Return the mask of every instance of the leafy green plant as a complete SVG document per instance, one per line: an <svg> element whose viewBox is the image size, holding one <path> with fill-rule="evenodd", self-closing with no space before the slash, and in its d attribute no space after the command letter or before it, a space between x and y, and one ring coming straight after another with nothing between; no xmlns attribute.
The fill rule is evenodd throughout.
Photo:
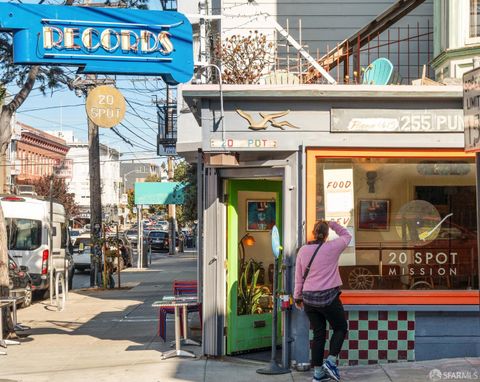
<svg viewBox="0 0 480 382"><path fill-rule="evenodd" d="M258 311L259 300L263 292L262 288L257 286L258 278L260 273L260 269L255 269L254 261L251 258L246 264L244 271L241 273L238 284L238 315L247 315L254 314Z"/></svg>

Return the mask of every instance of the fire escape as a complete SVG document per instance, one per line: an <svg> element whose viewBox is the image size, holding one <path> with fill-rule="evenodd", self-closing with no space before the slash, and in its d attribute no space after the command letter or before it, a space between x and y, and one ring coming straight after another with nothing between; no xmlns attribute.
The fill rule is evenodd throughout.
<svg viewBox="0 0 480 382"><path fill-rule="evenodd" d="M157 106L158 129L157 142L157 155L161 156L170 155L176 155L177 129L177 105L176 100L172 95L172 90L167 86L165 102L156 102Z"/></svg>
<svg viewBox="0 0 480 382"><path fill-rule="evenodd" d="M177 0L160 0L162 7L163 10L166 11L177 11Z"/></svg>

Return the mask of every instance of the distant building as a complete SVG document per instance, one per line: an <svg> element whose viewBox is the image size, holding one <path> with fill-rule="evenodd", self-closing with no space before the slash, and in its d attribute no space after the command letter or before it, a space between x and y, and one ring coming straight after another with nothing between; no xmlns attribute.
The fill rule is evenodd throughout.
<svg viewBox="0 0 480 382"><path fill-rule="evenodd" d="M134 188L135 182L144 182L148 176L158 176L161 181L167 181L167 171L162 167L153 163L120 163L120 172L123 183L122 188L122 192L121 209L120 213L123 217L125 223L128 221L128 212L127 203L128 205L127 191Z"/></svg>
<svg viewBox="0 0 480 382"><path fill-rule="evenodd" d="M461 83L463 74L473 68L473 58L478 56L478 50L480 47L480 5L477 0L462 1L445 0L434 2L434 26L435 30L434 39L434 55L431 61L431 65L435 71L435 76L437 80L445 83Z"/></svg>
<svg viewBox="0 0 480 382"><path fill-rule="evenodd" d="M122 192L125 193L130 189L134 189L134 182L143 182L147 177L152 176L158 176L162 181L166 181L167 176L166 171L156 164L152 163L120 163L120 174L122 178L123 182L123 188Z"/></svg>
<svg viewBox="0 0 480 382"><path fill-rule="evenodd" d="M72 179L68 183L69 192L75 193L75 201L80 207L80 213L77 219L84 223L90 221L90 189L89 166L88 143L84 142L79 142L69 130L64 132L54 132L54 134L62 136L67 139L67 145L71 148L67 157L73 161ZM100 159L101 165L100 169L102 193L101 195L103 219L107 221L118 221L121 190L120 163L120 151L100 143Z"/></svg>
<svg viewBox="0 0 480 382"><path fill-rule="evenodd" d="M66 159L69 148L65 140L17 121L14 125L14 133L12 139L10 150L11 170L12 184L19 182L21 183L39 179L43 176L52 174L54 165L58 164Z"/></svg>

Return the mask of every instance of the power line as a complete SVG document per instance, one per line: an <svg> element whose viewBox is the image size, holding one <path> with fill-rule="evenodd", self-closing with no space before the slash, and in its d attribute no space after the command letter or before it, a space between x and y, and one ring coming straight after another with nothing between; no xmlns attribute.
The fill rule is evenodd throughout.
<svg viewBox="0 0 480 382"><path fill-rule="evenodd" d="M19 114L24 115L28 117L33 118L47 122L52 123L61 127L67 127L76 130L80 130L84 132L86 132L86 129L82 129L75 126L79 126L81 125L71 125L62 123L48 119L42 117L34 116L35 115L28 114L22 111L18 111L15 113ZM84 124L80 124L83 126L85 126Z"/></svg>
<svg viewBox="0 0 480 382"><path fill-rule="evenodd" d="M148 128L152 130L156 133L156 131L150 126L146 123L144 119L140 116L136 110L131 104L128 99L125 99L128 104L134 112L138 117L139 118L141 119Z"/></svg>
<svg viewBox="0 0 480 382"><path fill-rule="evenodd" d="M144 146L133 140L129 139L128 139L121 134L117 129L113 128L110 130L112 131L118 136L126 143L132 146L133 147L137 147L146 150L148 150L148 148Z"/></svg>
<svg viewBox="0 0 480 382"><path fill-rule="evenodd" d="M71 107L75 107L84 106L86 105L83 103L81 104L64 105L60 105L48 107L36 108L32 109L22 110L24 112L39 111L55 109Z"/></svg>
<svg viewBox="0 0 480 382"><path fill-rule="evenodd" d="M138 138L148 144L154 147L156 147L155 145L148 141L143 138L137 134L133 131L128 128L122 121L120 124L120 125L127 129L129 132L133 134Z"/></svg>

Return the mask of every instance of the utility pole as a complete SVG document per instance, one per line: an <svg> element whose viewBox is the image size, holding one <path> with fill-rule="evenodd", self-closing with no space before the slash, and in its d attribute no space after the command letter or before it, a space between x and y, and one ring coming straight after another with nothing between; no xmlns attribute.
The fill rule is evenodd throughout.
<svg viewBox="0 0 480 382"><path fill-rule="evenodd" d="M90 287L98 286L98 274L101 268L101 247L99 244L102 236L102 215L101 192L100 155L100 148L98 127L91 119L87 117L88 129L89 159L89 174L90 196L90 226L91 238L93 246L93 252L91 257L90 276ZM114 81L110 79L97 79L95 75L87 75L85 79L78 78L73 82L73 86L77 89L81 90L82 94L87 97L90 91L99 85L107 85L114 84Z"/></svg>
<svg viewBox="0 0 480 382"><path fill-rule="evenodd" d="M176 204L168 204L168 211L170 224L169 233L170 231L169 250L169 255L176 255ZM168 177L168 181L171 182L174 180L174 157L170 156L169 155L167 164L168 174L167 172Z"/></svg>
<svg viewBox="0 0 480 382"><path fill-rule="evenodd" d="M95 124L88 118L88 132L89 154L90 200L90 224L92 243L93 241L94 255L91 259L91 268L90 286L98 286L98 280L97 275L99 271L98 259L101 248L98 244L101 238L102 214L100 172L100 154L98 126Z"/></svg>

